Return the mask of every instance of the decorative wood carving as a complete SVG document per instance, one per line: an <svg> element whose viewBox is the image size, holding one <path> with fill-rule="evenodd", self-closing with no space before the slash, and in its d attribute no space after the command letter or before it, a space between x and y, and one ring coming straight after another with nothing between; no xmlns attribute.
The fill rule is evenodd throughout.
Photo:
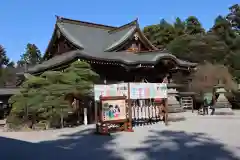
<svg viewBox="0 0 240 160"><path fill-rule="evenodd" d="M74 49L72 45L61 35L55 40L55 41L53 45L52 44L52 48L48 51L50 51L48 58L49 59L55 56L56 55L57 55L70 51Z"/></svg>
<svg viewBox="0 0 240 160"><path fill-rule="evenodd" d="M128 48L127 51L130 52L138 52L139 50L137 42L136 41L131 44L131 47Z"/></svg>
<svg viewBox="0 0 240 160"><path fill-rule="evenodd" d="M132 38L132 39L127 42L120 47L117 51L123 51L132 52L136 52L149 51L150 49L149 50L147 45L146 47L146 44L143 43L139 37L138 33L135 33Z"/></svg>
<svg viewBox="0 0 240 160"><path fill-rule="evenodd" d="M136 37L134 37L134 38L123 45L124 46L117 51L121 51L134 52L147 51L148 51L148 50L142 42Z"/></svg>

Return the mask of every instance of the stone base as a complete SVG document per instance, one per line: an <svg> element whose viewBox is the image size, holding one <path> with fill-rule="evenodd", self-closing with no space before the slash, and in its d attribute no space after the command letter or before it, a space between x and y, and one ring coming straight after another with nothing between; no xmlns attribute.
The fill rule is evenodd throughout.
<svg viewBox="0 0 240 160"><path fill-rule="evenodd" d="M170 105L172 106L168 106L168 112L171 113L175 113L184 112L184 110L181 106L180 108L180 105Z"/></svg>
<svg viewBox="0 0 240 160"><path fill-rule="evenodd" d="M186 119L183 115L175 113L170 113L168 116L168 121L170 122L174 122L185 121Z"/></svg>
<svg viewBox="0 0 240 160"><path fill-rule="evenodd" d="M231 108L215 108L215 113L213 114L218 115L234 115L234 113ZM211 111L211 110L210 109L210 111Z"/></svg>

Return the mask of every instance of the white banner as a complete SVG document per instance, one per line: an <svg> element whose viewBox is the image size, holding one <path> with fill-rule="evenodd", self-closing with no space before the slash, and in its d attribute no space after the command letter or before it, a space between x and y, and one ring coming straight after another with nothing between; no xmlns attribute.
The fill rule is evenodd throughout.
<svg viewBox="0 0 240 160"><path fill-rule="evenodd" d="M94 98L97 102L98 101L100 96L105 96L106 94L106 85L94 85Z"/></svg>
<svg viewBox="0 0 240 160"><path fill-rule="evenodd" d="M128 90L130 89L130 99L147 99L152 98L156 99L163 98L167 98L167 84L165 83L130 83L130 87L129 89L128 87L128 83L118 83L120 84L102 85L94 85L94 96L95 100L99 100L99 97L102 96L127 96L128 99Z"/></svg>
<svg viewBox="0 0 240 160"><path fill-rule="evenodd" d="M120 83L118 84L102 85L94 85L94 99L98 101L100 96L107 96L105 97L114 96L128 96L128 83Z"/></svg>
<svg viewBox="0 0 240 160"><path fill-rule="evenodd" d="M126 96L128 99L128 83L120 83L118 84L117 85L117 94L120 96Z"/></svg>
<svg viewBox="0 0 240 160"><path fill-rule="evenodd" d="M151 87L150 83L130 83L130 99L149 99L150 97L150 87Z"/></svg>
<svg viewBox="0 0 240 160"><path fill-rule="evenodd" d="M167 84L165 83L152 83L153 96L152 94L151 97L155 99L163 98L167 98Z"/></svg>

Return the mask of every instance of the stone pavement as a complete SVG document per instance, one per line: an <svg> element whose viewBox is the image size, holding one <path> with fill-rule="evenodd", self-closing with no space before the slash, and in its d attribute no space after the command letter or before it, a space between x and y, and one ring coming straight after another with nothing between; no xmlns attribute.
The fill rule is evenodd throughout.
<svg viewBox="0 0 240 160"><path fill-rule="evenodd" d="M0 151L1 159L6 160L24 159L25 160L50 160L55 159L59 160L74 159L86 159L93 160L97 159L112 160L176 160L204 160L240 160L240 118L236 115L231 118L221 118L221 116L197 116L196 113L191 113L187 112L182 114L186 119L185 121L171 122L169 126L159 123L152 125L138 127L134 128L135 132L131 133L124 132L112 134L111 136L98 136L91 133L94 131L94 125L75 127L77 128L68 128L57 130L26 132L0 132L0 139L1 149Z"/></svg>

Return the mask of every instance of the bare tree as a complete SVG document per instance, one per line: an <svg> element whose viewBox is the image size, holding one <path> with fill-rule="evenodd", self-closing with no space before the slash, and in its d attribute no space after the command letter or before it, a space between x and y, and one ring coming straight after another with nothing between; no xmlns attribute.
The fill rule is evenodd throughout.
<svg viewBox="0 0 240 160"><path fill-rule="evenodd" d="M189 86L189 89L198 93L201 94L201 93L212 92L215 86L220 85L221 85L227 90L235 90L237 89L237 85L233 79L232 75L229 72L227 67L223 65L219 64L214 64L214 65L210 63L206 63L202 65L199 65L195 71L192 76L192 80Z"/></svg>

